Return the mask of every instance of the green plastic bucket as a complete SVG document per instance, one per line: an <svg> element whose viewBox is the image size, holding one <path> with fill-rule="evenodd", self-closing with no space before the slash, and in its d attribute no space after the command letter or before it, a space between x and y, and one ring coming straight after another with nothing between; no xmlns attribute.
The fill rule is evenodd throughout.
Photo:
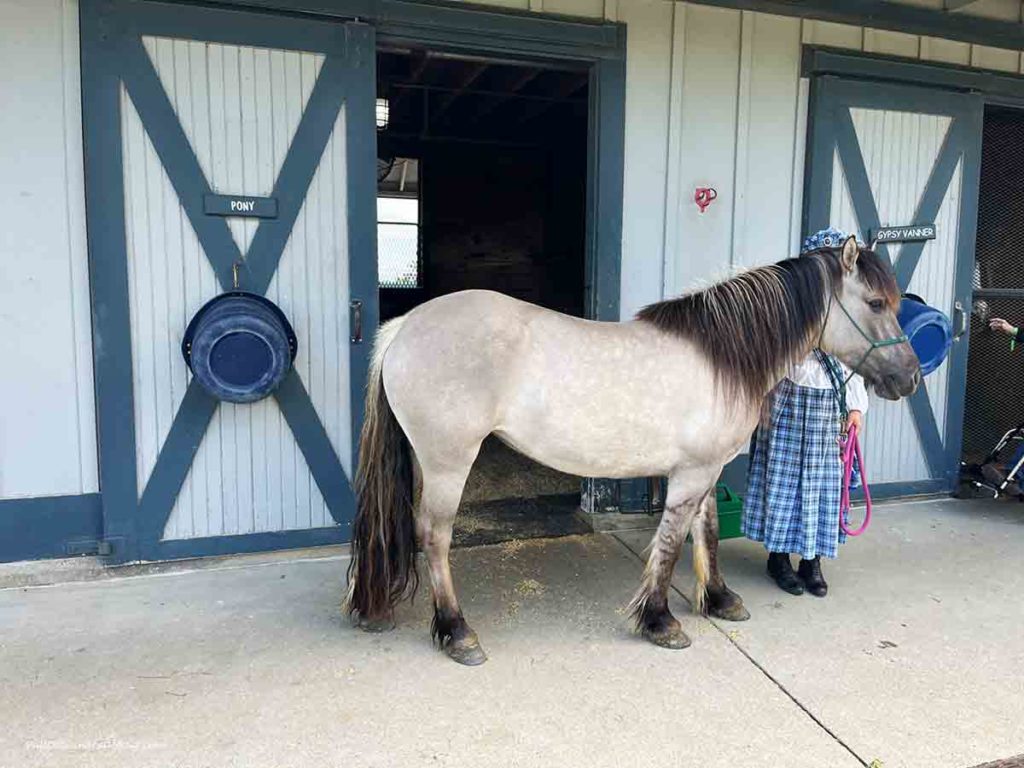
<svg viewBox="0 0 1024 768"><path fill-rule="evenodd" d="M742 511L742 499L723 483L716 485L716 497L719 526L719 540L743 537L741 529Z"/></svg>
<svg viewBox="0 0 1024 768"><path fill-rule="evenodd" d="M742 499L737 495L725 484L721 483L716 486L716 502L719 525L719 540L744 537L741 530L742 510ZM692 537L688 535L687 541L692 541Z"/></svg>

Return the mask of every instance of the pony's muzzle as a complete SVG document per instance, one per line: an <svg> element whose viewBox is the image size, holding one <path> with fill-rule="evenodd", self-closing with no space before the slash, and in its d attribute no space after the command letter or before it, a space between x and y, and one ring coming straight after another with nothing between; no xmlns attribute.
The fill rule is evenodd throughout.
<svg viewBox="0 0 1024 768"><path fill-rule="evenodd" d="M867 382L871 384L876 394L885 399L895 401L913 394L921 383L922 376L920 363L910 343L904 342L867 356L862 374Z"/></svg>
<svg viewBox="0 0 1024 768"><path fill-rule="evenodd" d="M885 399L895 401L913 394L917 389L922 379L921 371L918 365L909 374L903 373L892 374L881 377L874 387L877 394Z"/></svg>

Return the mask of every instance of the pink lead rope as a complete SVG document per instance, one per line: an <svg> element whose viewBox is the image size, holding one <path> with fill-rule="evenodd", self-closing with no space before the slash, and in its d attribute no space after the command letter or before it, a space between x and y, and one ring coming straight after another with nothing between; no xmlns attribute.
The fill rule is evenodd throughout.
<svg viewBox="0 0 1024 768"><path fill-rule="evenodd" d="M842 531L849 536L860 536L867 528L871 519L872 505L863 458L858 439L856 427L851 425L846 436L840 440L844 468L840 503L839 522ZM864 519L860 527L854 530L846 526L850 510L850 488L853 466L855 456L860 469L866 504Z"/></svg>

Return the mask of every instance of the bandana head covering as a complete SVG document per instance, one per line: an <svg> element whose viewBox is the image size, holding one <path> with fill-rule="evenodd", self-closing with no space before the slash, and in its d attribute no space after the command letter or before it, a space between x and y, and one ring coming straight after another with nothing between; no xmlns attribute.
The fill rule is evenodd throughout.
<svg viewBox="0 0 1024 768"><path fill-rule="evenodd" d="M814 250L822 248L836 248L841 247L849 235L841 230L831 227L829 227L809 236L802 243L801 254Z"/></svg>

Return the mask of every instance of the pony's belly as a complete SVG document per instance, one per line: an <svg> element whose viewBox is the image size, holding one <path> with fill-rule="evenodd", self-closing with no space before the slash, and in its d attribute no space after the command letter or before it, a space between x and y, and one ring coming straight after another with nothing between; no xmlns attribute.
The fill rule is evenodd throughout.
<svg viewBox="0 0 1024 768"><path fill-rule="evenodd" d="M554 345L555 332L546 333L532 348L506 391L495 433L520 452L552 468L577 475L622 478L665 475L680 467L712 465L721 461L743 437L734 436L736 413L718 398L712 378L700 363L671 341L665 349L633 328L586 328L558 329L573 339Z"/></svg>
<svg viewBox="0 0 1024 768"><path fill-rule="evenodd" d="M622 387L607 381L598 397L564 397L565 391L543 399L520 401L507 411L494 433L520 452L541 463L563 472L590 477L625 478L667 475L687 467L722 465L733 458L747 443L756 421L756 414L739 413L741 407L728 411L713 398L692 397L685 404L657 390L639 391L637 387Z"/></svg>
<svg viewBox="0 0 1024 768"><path fill-rule="evenodd" d="M551 436L527 435L517 435L500 428L493 433L516 450L531 459L561 472L584 477L602 477L616 479L665 475L678 463L680 452L650 445L630 445L621 439L589 440L577 444L571 440L554 440Z"/></svg>

